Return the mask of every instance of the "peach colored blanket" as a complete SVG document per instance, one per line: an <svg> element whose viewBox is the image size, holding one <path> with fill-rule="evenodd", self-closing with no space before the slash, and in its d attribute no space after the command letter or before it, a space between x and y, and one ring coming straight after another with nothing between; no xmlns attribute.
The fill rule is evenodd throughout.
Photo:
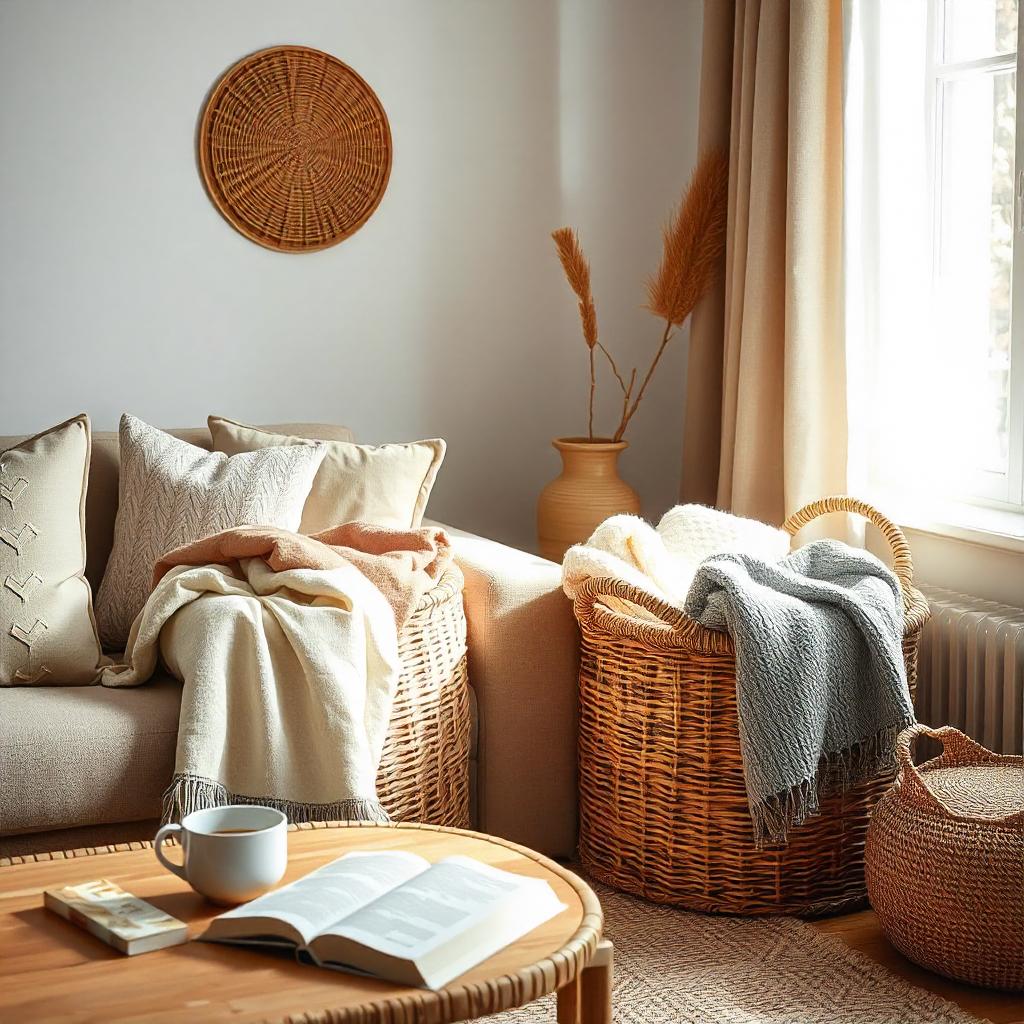
<svg viewBox="0 0 1024 1024"><path fill-rule="evenodd" d="M435 586L452 559L449 539L442 529L421 528L404 531L351 521L308 537L270 526L249 526L233 528L178 548L163 555L154 569L154 587L174 566L220 564L247 558L261 558L275 573L296 569L332 569L351 564L379 589L393 609L399 631L423 595Z"/></svg>

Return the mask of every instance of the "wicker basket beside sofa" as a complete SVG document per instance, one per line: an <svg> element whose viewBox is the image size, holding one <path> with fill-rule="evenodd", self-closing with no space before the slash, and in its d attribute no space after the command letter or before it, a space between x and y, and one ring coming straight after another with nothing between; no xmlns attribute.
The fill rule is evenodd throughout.
<svg viewBox="0 0 1024 1024"><path fill-rule="evenodd" d="M587 871L603 882L648 899L698 910L750 914L794 913L809 916L839 912L865 902L863 851L870 810L894 778L891 771L822 801L820 814L792 831L786 847L758 849L754 845L739 743L734 650L729 635L707 629L673 608L618 580L590 579L579 590L574 606L583 637L580 683L580 858ZM903 532L871 506L850 497L835 497L816 502L796 512L782 527L792 535L822 514L845 511L860 514L880 529L891 547L894 571L902 589L905 618L903 646L911 692L915 683L920 632L929 612L923 596L912 587L912 559ZM644 609L645 617L626 613L624 602Z"/></svg>
<svg viewBox="0 0 1024 1024"><path fill-rule="evenodd" d="M378 795L393 820L466 828L470 823L469 765L470 713L466 650L466 620L463 608L462 574L454 568L446 572L434 589L425 595L399 635L399 651L403 665L377 779Z"/></svg>

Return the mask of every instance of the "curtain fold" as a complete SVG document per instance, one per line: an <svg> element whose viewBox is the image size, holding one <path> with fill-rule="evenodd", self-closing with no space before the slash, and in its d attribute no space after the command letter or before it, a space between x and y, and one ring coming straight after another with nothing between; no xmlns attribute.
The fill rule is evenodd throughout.
<svg viewBox="0 0 1024 1024"><path fill-rule="evenodd" d="M705 0L699 146L728 145L730 169L728 230L722 285L695 310L689 345L682 486L682 500L717 504L736 513L778 523L803 503L847 488L847 411L842 292L843 92L842 0Z"/></svg>

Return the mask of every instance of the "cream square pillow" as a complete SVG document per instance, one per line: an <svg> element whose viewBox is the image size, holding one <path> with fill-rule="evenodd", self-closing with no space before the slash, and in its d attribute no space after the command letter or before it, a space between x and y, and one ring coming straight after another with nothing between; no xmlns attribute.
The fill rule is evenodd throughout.
<svg viewBox="0 0 1024 1024"><path fill-rule="evenodd" d="M78 685L92 683L98 673L101 655L92 608L91 590L84 576L86 553L84 525L85 503L91 447L89 418L83 414L23 442L0 454L0 681L0 685Z"/></svg>
<svg viewBox="0 0 1024 1024"><path fill-rule="evenodd" d="M199 448L126 414L121 417L119 499L111 554L97 595L96 612L101 640L108 647L124 646L133 621L151 592L153 567L161 555L184 544L240 525L267 525L297 530L303 507L325 452L323 445L309 441L287 448L266 449L233 457Z"/></svg>
<svg viewBox="0 0 1024 1024"><path fill-rule="evenodd" d="M408 443L371 446L339 441L324 441L326 456L317 474L303 512L300 531L305 534L313 534L340 524L358 520L382 526L404 529L419 527L423 519L428 499L446 450L445 442L439 438ZM208 420L214 450L232 455L273 446L289 446L309 442L299 437L277 434L220 417L210 416Z"/></svg>

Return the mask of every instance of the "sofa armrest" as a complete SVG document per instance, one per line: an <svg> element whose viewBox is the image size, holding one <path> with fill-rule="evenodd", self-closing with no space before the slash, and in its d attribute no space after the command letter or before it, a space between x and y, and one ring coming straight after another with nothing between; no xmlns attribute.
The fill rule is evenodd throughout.
<svg viewBox="0 0 1024 1024"><path fill-rule="evenodd" d="M577 832L577 703L579 635L571 604L561 589L560 567L552 562L447 526L456 560L465 576L469 679L477 697L479 721L477 803L480 829L515 841L551 856L568 857L575 855Z"/></svg>

